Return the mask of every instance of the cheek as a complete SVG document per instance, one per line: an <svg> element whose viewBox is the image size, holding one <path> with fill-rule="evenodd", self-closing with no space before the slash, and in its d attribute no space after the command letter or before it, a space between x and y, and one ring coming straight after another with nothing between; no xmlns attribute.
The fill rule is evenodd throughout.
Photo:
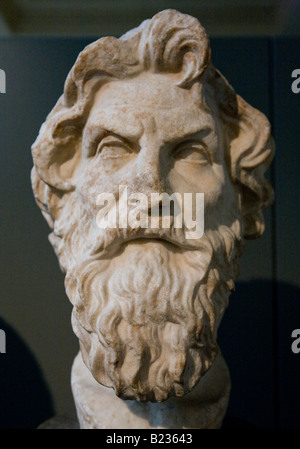
<svg viewBox="0 0 300 449"><path fill-rule="evenodd" d="M198 193L205 193L205 203L214 204L222 194L225 180L223 166L216 164L204 166L195 164L183 163L178 163L170 173L169 180L173 191L177 191L181 193L185 192Z"/></svg>
<svg viewBox="0 0 300 449"><path fill-rule="evenodd" d="M216 164L202 167L192 166L187 170L184 170L183 164L180 164L182 169L177 171L173 170L170 174L170 183L172 190L182 193L186 192L195 193L204 193L204 221L205 229L218 227L224 215L224 204L226 210L227 180L222 165Z"/></svg>
<svg viewBox="0 0 300 449"><path fill-rule="evenodd" d="M236 219L240 219L240 206L239 195L231 180L227 174L225 174L223 183L217 188L206 195L205 220L206 228L217 229L220 225L224 225L230 227Z"/></svg>
<svg viewBox="0 0 300 449"><path fill-rule="evenodd" d="M77 173L76 182L76 189L79 197L85 209L89 212L95 214L98 212L99 208L96 203L97 198L99 194L104 192L115 193L116 188L115 187L111 170L107 174L105 169L97 164L92 160L87 160L81 164Z"/></svg>

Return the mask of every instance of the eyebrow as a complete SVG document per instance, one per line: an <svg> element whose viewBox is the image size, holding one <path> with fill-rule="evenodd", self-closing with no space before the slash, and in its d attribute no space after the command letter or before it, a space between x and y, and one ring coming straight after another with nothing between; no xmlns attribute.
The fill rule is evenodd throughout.
<svg viewBox="0 0 300 449"><path fill-rule="evenodd" d="M110 119L109 120L100 113L96 115L97 123L96 127L94 124L90 127L97 129L102 129L106 134L108 133L113 134L129 141L135 141L139 140L143 133L144 129L140 121L135 121L134 126L130 126L128 121L125 122L124 126L122 126L123 120L120 120L118 113L112 114L111 118L117 118L118 124L117 126L114 126L112 122L115 121Z"/></svg>
<svg viewBox="0 0 300 449"><path fill-rule="evenodd" d="M100 113L95 116L98 125L90 124L88 128L84 128L89 130L86 143L84 146L86 150L87 154L91 154L97 145L100 143L101 139L108 135L113 135L121 140L127 141L131 146L136 147L144 132L144 127L141 121L135 121L133 126L130 126L129 121L126 121L122 127L122 120L119 120L118 126L113 125L113 120L109 120ZM206 125L199 127L199 124L195 124L188 131L180 135L179 133L171 138L166 143L167 146L177 146L192 139L199 140L205 139L210 134L215 134L213 130L210 126ZM209 151L210 156L212 157L211 151Z"/></svg>
<svg viewBox="0 0 300 449"><path fill-rule="evenodd" d="M207 126L203 126L205 127L196 129L195 130L191 129L191 131L184 134L184 135L180 136L176 136L172 139L170 139L167 143L172 145L173 144L177 144L179 145L187 141L195 139L195 140L202 139L213 133L213 130Z"/></svg>

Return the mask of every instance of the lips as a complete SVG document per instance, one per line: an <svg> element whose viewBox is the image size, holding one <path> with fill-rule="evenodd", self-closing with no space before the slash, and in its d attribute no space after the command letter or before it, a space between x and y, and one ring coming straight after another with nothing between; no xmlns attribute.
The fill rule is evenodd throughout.
<svg viewBox="0 0 300 449"><path fill-rule="evenodd" d="M198 250L201 248L203 239L187 240L185 238L183 229L159 229L155 230L147 228L133 228L121 229L117 228L115 229L105 229L98 237L94 246L91 250L90 254L99 258L104 259L113 255L124 246L124 244L135 241L139 241L139 243L150 242L158 242L162 244L167 244L172 251Z"/></svg>

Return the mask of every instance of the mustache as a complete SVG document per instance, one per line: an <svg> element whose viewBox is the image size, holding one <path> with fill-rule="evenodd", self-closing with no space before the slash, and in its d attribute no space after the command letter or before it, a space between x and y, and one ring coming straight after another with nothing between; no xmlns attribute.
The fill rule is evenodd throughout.
<svg viewBox="0 0 300 449"><path fill-rule="evenodd" d="M175 252L181 252L199 250L207 250L212 251L211 244L204 235L200 238L194 239L186 239L186 227L178 228L174 228L174 217L171 216L170 227L166 228L161 227L161 222L159 228L128 227L124 228L117 227L113 228L101 229L94 223L89 225L88 235L86 241L86 247L88 252L91 257L96 257L100 259L110 257L114 255L127 243L138 240L142 243L148 241L157 241L166 245Z"/></svg>

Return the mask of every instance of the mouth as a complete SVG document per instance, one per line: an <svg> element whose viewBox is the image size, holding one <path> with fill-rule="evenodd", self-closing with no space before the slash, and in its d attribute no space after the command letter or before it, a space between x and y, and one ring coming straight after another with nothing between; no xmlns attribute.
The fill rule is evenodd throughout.
<svg viewBox="0 0 300 449"><path fill-rule="evenodd" d="M173 241L170 239L154 236L144 236L140 237L132 237L123 242L124 245L136 244L141 245L154 244L163 245L173 251L178 251L182 252L184 248L177 242Z"/></svg>
<svg viewBox="0 0 300 449"><path fill-rule="evenodd" d="M93 254L102 259L108 259L120 252L122 252L127 245L136 244L142 245L149 244L155 244L162 245L173 252L178 252L182 253L189 250L191 251L199 249L199 242L195 240L186 240L183 234L175 232L171 234L167 233L164 229L158 229L154 231L148 228L139 228L135 230L131 230L130 235L123 232L123 229L118 229L117 233L110 235L106 235L106 241L101 251L95 251Z"/></svg>

